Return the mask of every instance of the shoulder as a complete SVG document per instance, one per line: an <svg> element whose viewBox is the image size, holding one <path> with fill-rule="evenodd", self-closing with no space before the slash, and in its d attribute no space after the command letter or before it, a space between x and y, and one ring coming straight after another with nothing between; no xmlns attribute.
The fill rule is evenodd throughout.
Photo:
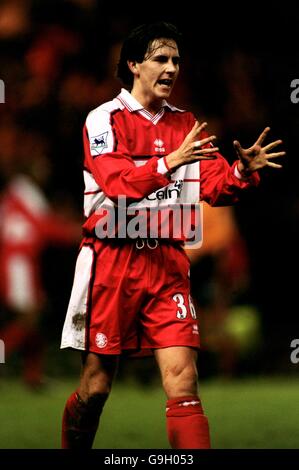
<svg viewBox="0 0 299 470"><path fill-rule="evenodd" d="M187 111L183 109L177 107L165 101L165 104L168 109L173 112L184 113L188 112Z"/></svg>
<svg viewBox="0 0 299 470"><path fill-rule="evenodd" d="M186 119L194 122L195 121L195 117L193 113L190 111L183 109L177 107L167 102L166 109L170 114L175 116L179 119L186 120Z"/></svg>
<svg viewBox="0 0 299 470"><path fill-rule="evenodd" d="M93 127L95 125L99 126L104 124L111 125L111 116L117 112L121 111L125 108L120 101L116 97L112 100L104 103L89 112L86 119L86 124L87 128Z"/></svg>
<svg viewBox="0 0 299 470"><path fill-rule="evenodd" d="M168 118L172 124L177 126L180 128L185 129L185 131L187 131L191 130L195 123L196 119L193 113L189 111L178 108L174 106L168 104L168 107L166 108L167 112Z"/></svg>

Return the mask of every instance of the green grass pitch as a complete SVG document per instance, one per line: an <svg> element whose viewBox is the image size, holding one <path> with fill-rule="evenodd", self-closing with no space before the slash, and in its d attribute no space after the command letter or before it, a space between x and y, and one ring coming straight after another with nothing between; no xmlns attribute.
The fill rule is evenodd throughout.
<svg viewBox="0 0 299 470"><path fill-rule="evenodd" d="M221 449L287 449L299 447L299 403L298 399L299 381L293 378L281 377L282 378L249 379L226 381L215 380L205 381L200 386L202 399L206 413L209 417L213 447ZM72 380L56 379L47 390L41 393L34 393L28 390L16 379L8 378L0 382L1 401L0 406L1 423L0 432L0 449L60 449L60 425L62 412L66 398L76 388L76 382ZM140 386L133 382L123 383L117 380L101 419L101 425L96 437L94 448L115 449L158 449L169 448L166 436L164 415L165 401L164 392L157 386Z"/></svg>

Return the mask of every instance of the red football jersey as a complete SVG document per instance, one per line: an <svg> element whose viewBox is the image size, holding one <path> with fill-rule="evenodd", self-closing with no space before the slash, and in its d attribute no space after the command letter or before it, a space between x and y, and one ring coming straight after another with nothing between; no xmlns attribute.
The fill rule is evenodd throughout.
<svg viewBox="0 0 299 470"><path fill-rule="evenodd" d="M168 170L165 157L180 146L196 121L192 113L182 111L165 102L155 117L145 110L125 89L115 99L98 107L88 115L84 129L84 170L85 188L84 207L86 219L84 226L85 235L77 261L73 287L63 331L61 346L103 354L119 354L122 350L140 348L151 349L175 346L199 347L199 334L195 309L190 295L189 262L181 243L186 234L178 234L179 243L158 240L156 246L147 239L143 249L138 243L107 243L97 239L99 225L105 217L103 208L112 214L115 209L119 217L122 211L131 215L137 210L147 219L147 214L164 214L177 206L185 214L185 208L196 206L201 199L215 205L231 204L236 200L239 190L257 182L259 177L253 176L246 181L242 181L221 155L216 153L216 159L184 165L173 171ZM124 232L117 218L118 235ZM175 218L168 218L169 225L177 225ZM155 238L150 232L140 238ZM164 220L160 220L160 228L164 228ZM128 218L127 230L133 219ZM205 132L199 138L207 137ZM173 234L169 229L171 239Z"/></svg>
<svg viewBox="0 0 299 470"><path fill-rule="evenodd" d="M83 130L84 146L84 174L85 186L84 209L87 220L84 225L85 233L92 234L102 214L101 207L115 207L119 202L119 196L126 197L127 206L137 209L164 209L177 205L196 204L202 199L212 205L228 205L237 201L239 190L258 183L259 178L256 173L244 181L236 175L236 161L232 168L220 153L215 152L216 160L199 161L180 167L170 173L164 157L178 148L192 128L196 120L192 113L180 110L164 101L163 105L159 112L154 116L142 107L129 92L123 89L115 99L100 106L89 113ZM207 138L207 132L202 132L198 139Z"/></svg>

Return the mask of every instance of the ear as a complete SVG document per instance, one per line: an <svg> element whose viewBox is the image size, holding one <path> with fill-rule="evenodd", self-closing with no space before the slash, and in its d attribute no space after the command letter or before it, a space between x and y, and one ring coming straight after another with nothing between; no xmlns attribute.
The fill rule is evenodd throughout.
<svg viewBox="0 0 299 470"><path fill-rule="evenodd" d="M135 75L139 74L138 73L138 65L136 61L127 61L127 64L131 72Z"/></svg>

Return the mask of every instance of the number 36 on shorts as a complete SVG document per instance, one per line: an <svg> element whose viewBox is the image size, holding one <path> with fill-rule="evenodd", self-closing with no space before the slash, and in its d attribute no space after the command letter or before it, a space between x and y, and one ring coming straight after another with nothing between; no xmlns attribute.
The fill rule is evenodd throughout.
<svg viewBox="0 0 299 470"><path fill-rule="evenodd" d="M177 318L181 319L185 319L187 316L188 311L185 302L184 296L180 293L176 293L172 298L177 304L178 309L176 313ZM188 304L189 310L193 319L197 319L196 311L190 295L189 294Z"/></svg>

